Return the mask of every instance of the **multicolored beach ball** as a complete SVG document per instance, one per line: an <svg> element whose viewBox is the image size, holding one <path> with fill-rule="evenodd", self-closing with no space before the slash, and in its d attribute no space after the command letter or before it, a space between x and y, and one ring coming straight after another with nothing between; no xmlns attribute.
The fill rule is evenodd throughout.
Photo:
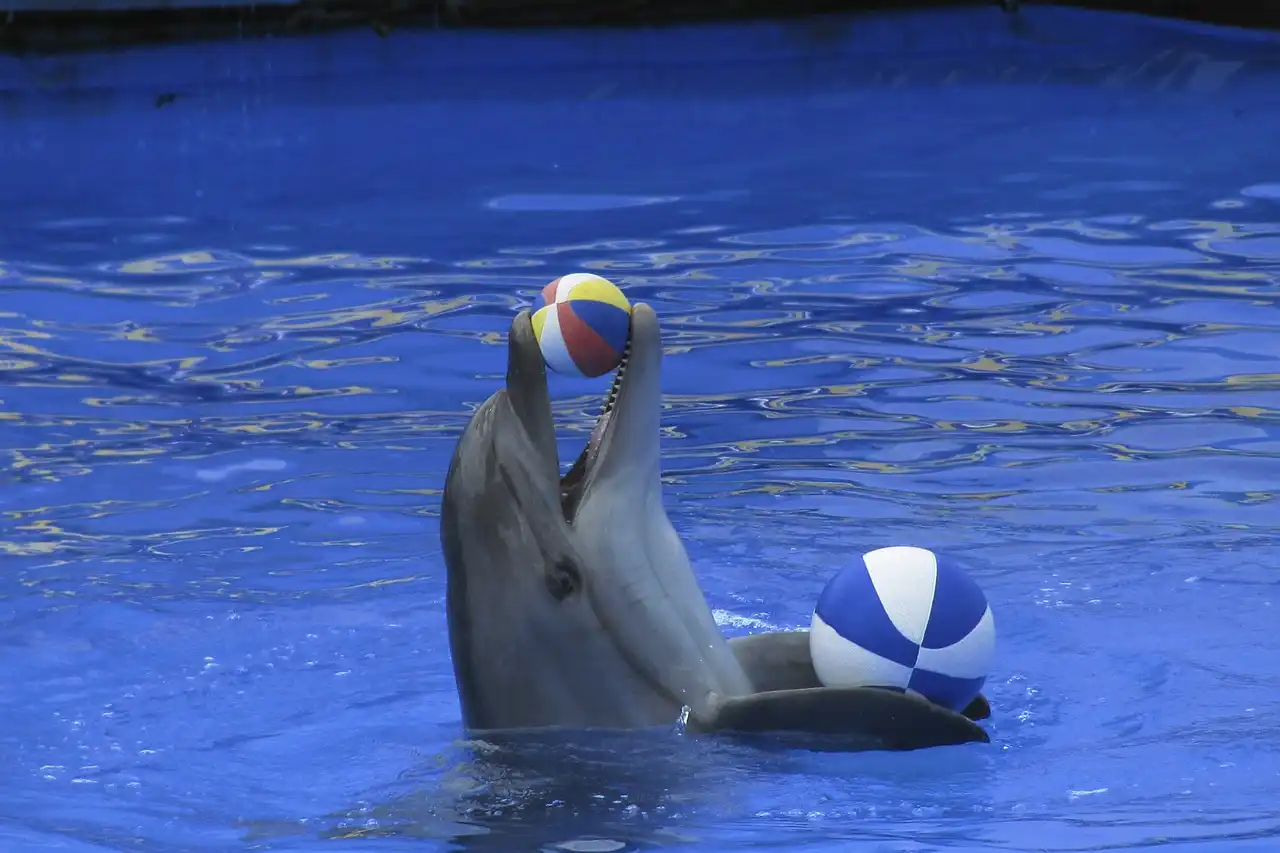
<svg viewBox="0 0 1280 853"><path fill-rule="evenodd" d="M954 711L961 711L977 696L986 680L994 652L996 634L992 612L980 586L956 563L923 547L895 546L871 551L833 577L822 592L811 620L810 645L813 664L820 681L828 687L883 687L916 694Z"/></svg>
<svg viewBox="0 0 1280 853"><path fill-rule="evenodd" d="M547 365L558 373L587 378L598 377L616 368L620 363L629 338L631 305L619 288L604 277L587 273L575 273L559 277L544 287L534 305L531 319L534 334Z"/></svg>

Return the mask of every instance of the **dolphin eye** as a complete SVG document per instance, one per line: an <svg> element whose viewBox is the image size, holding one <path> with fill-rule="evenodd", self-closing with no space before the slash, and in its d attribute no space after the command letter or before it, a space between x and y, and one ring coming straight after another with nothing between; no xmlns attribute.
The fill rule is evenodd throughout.
<svg viewBox="0 0 1280 853"><path fill-rule="evenodd" d="M562 558L556 562L546 576L546 584L551 595L558 601L564 600L581 588L581 575L577 567L570 559Z"/></svg>

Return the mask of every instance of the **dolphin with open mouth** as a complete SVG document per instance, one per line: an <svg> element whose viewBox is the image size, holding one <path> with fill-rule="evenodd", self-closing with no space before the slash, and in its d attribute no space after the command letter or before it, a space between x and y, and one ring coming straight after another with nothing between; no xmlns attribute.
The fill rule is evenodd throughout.
<svg viewBox="0 0 1280 853"><path fill-rule="evenodd" d="M813 669L806 631L785 631L726 639L716 623L683 546L664 509L660 472L661 348L659 320L650 306L640 303L633 307L629 345L585 449L567 474L561 476L545 367L526 309L515 318L509 331L507 382L476 410L458 441L445 482L440 525L447 572L447 617L452 660L464 726L472 733L546 729L637 729L685 723L687 731L750 734L786 733L843 737L860 749L907 749L990 740L976 721L990 714L981 695L961 715L912 695L880 688L823 688Z"/></svg>

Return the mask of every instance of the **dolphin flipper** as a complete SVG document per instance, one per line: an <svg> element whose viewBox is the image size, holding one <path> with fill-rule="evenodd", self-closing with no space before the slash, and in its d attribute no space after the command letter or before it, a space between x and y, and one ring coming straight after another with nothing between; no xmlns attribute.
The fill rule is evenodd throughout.
<svg viewBox="0 0 1280 853"><path fill-rule="evenodd" d="M978 725L962 715L915 696L879 688L819 688L768 691L721 701L711 719L690 719L689 728L694 731L733 734L792 734L825 736L849 743L860 749L910 750L939 746L991 741L988 734Z"/></svg>
<svg viewBox="0 0 1280 853"><path fill-rule="evenodd" d="M781 691L823 687L813 668L810 652L808 631L769 632L732 638L729 642L730 647L758 691ZM987 719L992 711L988 701L981 693L960 713L972 721Z"/></svg>

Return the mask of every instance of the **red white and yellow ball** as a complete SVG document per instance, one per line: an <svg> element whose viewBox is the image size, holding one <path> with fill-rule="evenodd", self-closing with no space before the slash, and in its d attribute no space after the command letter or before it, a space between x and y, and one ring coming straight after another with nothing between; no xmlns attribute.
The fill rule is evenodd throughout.
<svg viewBox="0 0 1280 853"><path fill-rule="evenodd" d="M598 377L618 367L625 351L630 331L631 305L619 288L607 279L591 273L574 273L559 277L543 288L534 304L531 318L534 334L547 365L558 373L585 378Z"/></svg>

